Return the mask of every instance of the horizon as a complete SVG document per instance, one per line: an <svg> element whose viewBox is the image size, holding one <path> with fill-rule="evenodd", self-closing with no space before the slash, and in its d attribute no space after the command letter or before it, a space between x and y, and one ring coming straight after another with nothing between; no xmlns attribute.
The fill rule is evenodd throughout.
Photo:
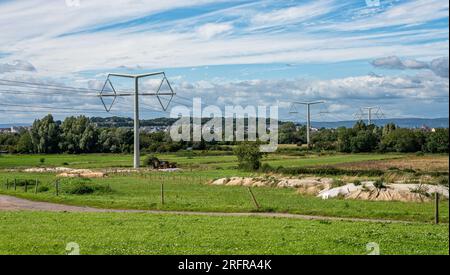
<svg viewBox="0 0 450 275"><path fill-rule="evenodd" d="M388 118L372 119L372 122L376 122L389 123L389 121L395 122L393 121L406 120L439 120L443 119L450 120L449 116L448 117L424 118L416 117L409 117L405 118ZM311 121L312 125L317 124L321 125L326 124L352 123L357 123L355 122L361 121L366 122L367 119L353 119L351 120L329 121ZM33 122L23 122L21 123L0 123L0 128L10 127L14 126L19 127L27 127L32 126ZM306 121L280 119L277 121L285 123L288 122L292 122L298 124L306 124ZM97 118L107 119L110 118L123 118L133 120L133 117L115 117L117 116L101 117L92 116L88 119ZM149 119L140 119L140 121L145 121L161 119L171 119L166 117L156 117ZM55 119L55 121L62 121L64 120ZM209 117L201 117L204 119ZM447 123L447 127L449 126Z"/></svg>

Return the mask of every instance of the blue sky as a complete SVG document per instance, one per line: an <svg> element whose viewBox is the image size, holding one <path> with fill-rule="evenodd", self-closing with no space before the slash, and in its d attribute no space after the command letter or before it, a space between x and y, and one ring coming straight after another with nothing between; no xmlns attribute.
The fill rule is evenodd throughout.
<svg viewBox="0 0 450 275"><path fill-rule="evenodd" d="M65 96L25 87L0 87L0 123L28 122L45 114L46 109L36 107L77 108L80 113L99 116L118 115L130 116L132 112L131 101L122 98L113 108L111 114L102 113L102 106L98 98L87 96L102 87L108 72L139 73L164 70L178 95L172 105L190 103L186 98L201 97L205 104L228 105L279 105L281 119L304 120L304 113L293 116L288 113L290 101L324 100L325 104L314 110L314 119L325 121L351 119L361 106L381 106L387 117L448 117L448 38L448 2L440 0L396 1L392 0L252 1L169 0L165 1L127 0L110 1L102 0L24 0L20 1L0 0L0 24L5 27L0 34L0 85L1 79L73 86L88 89L85 96L77 93ZM159 110L156 98L144 98L143 103L143 118L169 116ZM54 109L59 111L57 119L68 115L60 109ZM125 90L125 83L114 83ZM4 91L8 89L23 92L19 93Z"/></svg>

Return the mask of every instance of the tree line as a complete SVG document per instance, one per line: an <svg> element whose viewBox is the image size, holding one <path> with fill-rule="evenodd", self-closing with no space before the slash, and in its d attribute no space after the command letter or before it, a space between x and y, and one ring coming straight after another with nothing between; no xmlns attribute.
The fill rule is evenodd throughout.
<svg viewBox="0 0 450 275"><path fill-rule="evenodd" d="M366 125L363 121L359 121L351 128L340 127L336 129L321 129L311 134L312 146L312 150L325 151L331 150L348 153L373 152L413 152L436 153L449 153L449 128L438 128L433 131L429 130L417 129L401 128L392 123L389 123L382 127L374 125ZM294 123L289 122L280 126L279 142L283 144L296 144L300 145L306 143L306 127L297 128Z"/></svg>
<svg viewBox="0 0 450 275"><path fill-rule="evenodd" d="M133 131L129 128L105 127L97 127L98 118L91 119L85 116L67 117L63 122L54 120L53 115L48 115L43 118L35 120L30 130L22 130L18 133L0 133L0 151L6 151L12 153L70 153L74 154L87 153L131 153L133 149ZM417 129L400 128L394 124L390 123L382 127L367 124L359 120L352 128L322 129L312 133L312 150L323 151L336 151L349 153L370 152L416 152L449 153L449 128L439 128L434 131L425 131ZM237 142L175 142L171 140L170 135L166 132L140 133L140 146L143 151L152 152L173 152L185 149L202 150L232 150L228 145L235 145ZM279 143L303 145L306 141L306 126L298 127L292 122L280 123L279 134Z"/></svg>

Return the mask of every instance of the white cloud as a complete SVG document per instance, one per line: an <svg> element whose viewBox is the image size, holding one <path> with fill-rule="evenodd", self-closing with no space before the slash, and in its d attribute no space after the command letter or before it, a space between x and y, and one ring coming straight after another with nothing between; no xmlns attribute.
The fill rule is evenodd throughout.
<svg viewBox="0 0 450 275"><path fill-rule="evenodd" d="M411 69L417 70L418 69L429 69L437 75L441 77L448 78L449 76L449 57L442 57L435 59L428 63L429 62L420 61L412 59L403 59L403 60L396 56L390 56L388 57L384 57L375 59L370 63L375 67L390 69L396 69L400 70Z"/></svg>
<svg viewBox="0 0 450 275"><path fill-rule="evenodd" d="M440 0L417 0L408 2L400 4L395 4L388 8L383 12L374 15L370 13L368 17L363 17L360 19L324 26L324 28L344 31L367 30L379 28L399 26L403 25L408 26L418 25L435 20L444 18L448 18L449 12L449 2Z"/></svg>
<svg viewBox="0 0 450 275"><path fill-rule="evenodd" d="M335 1L328 0L324 1L315 1L305 4L263 13L258 13L251 18L251 22L254 28L262 28L301 22L326 14L330 12L335 9Z"/></svg>
<svg viewBox="0 0 450 275"><path fill-rule="evenodd" d="M36 71L36 69L30 62L23 60L14 60L13 62L9 63L0 63L0 74L5 73L9 73L19 71L23 71L32 72Z"/></svg>
<svg viewBox="0 0 450 275"><path fill-rule="evenodd" d="M233 28L232 24L226 23L209 23L199 27L196 31L199 36L204 39L209 39L221 34L231 31Z"/></svg>

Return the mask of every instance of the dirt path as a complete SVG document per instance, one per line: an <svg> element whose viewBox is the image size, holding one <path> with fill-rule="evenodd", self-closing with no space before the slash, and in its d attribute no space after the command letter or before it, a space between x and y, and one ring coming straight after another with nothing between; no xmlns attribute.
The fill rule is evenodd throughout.
<svg viewBox="0 0 450 275"><path fill-rule="evenodd" d="M43 211L66 212L85 212L108 213L138 213L161 214L193 215L208 216L223 216L246 217L266 217L289 218L309 220L349 221L364 222L402 223L413 223L409 221L374 219L331 217L282 213L254 213L250 212L238 213L214 212L175 211L155 210L130 210L108 209L102 209L89 207L73 206L53 203L33 201L5 195L0 195L0 211Z"/></svg>

